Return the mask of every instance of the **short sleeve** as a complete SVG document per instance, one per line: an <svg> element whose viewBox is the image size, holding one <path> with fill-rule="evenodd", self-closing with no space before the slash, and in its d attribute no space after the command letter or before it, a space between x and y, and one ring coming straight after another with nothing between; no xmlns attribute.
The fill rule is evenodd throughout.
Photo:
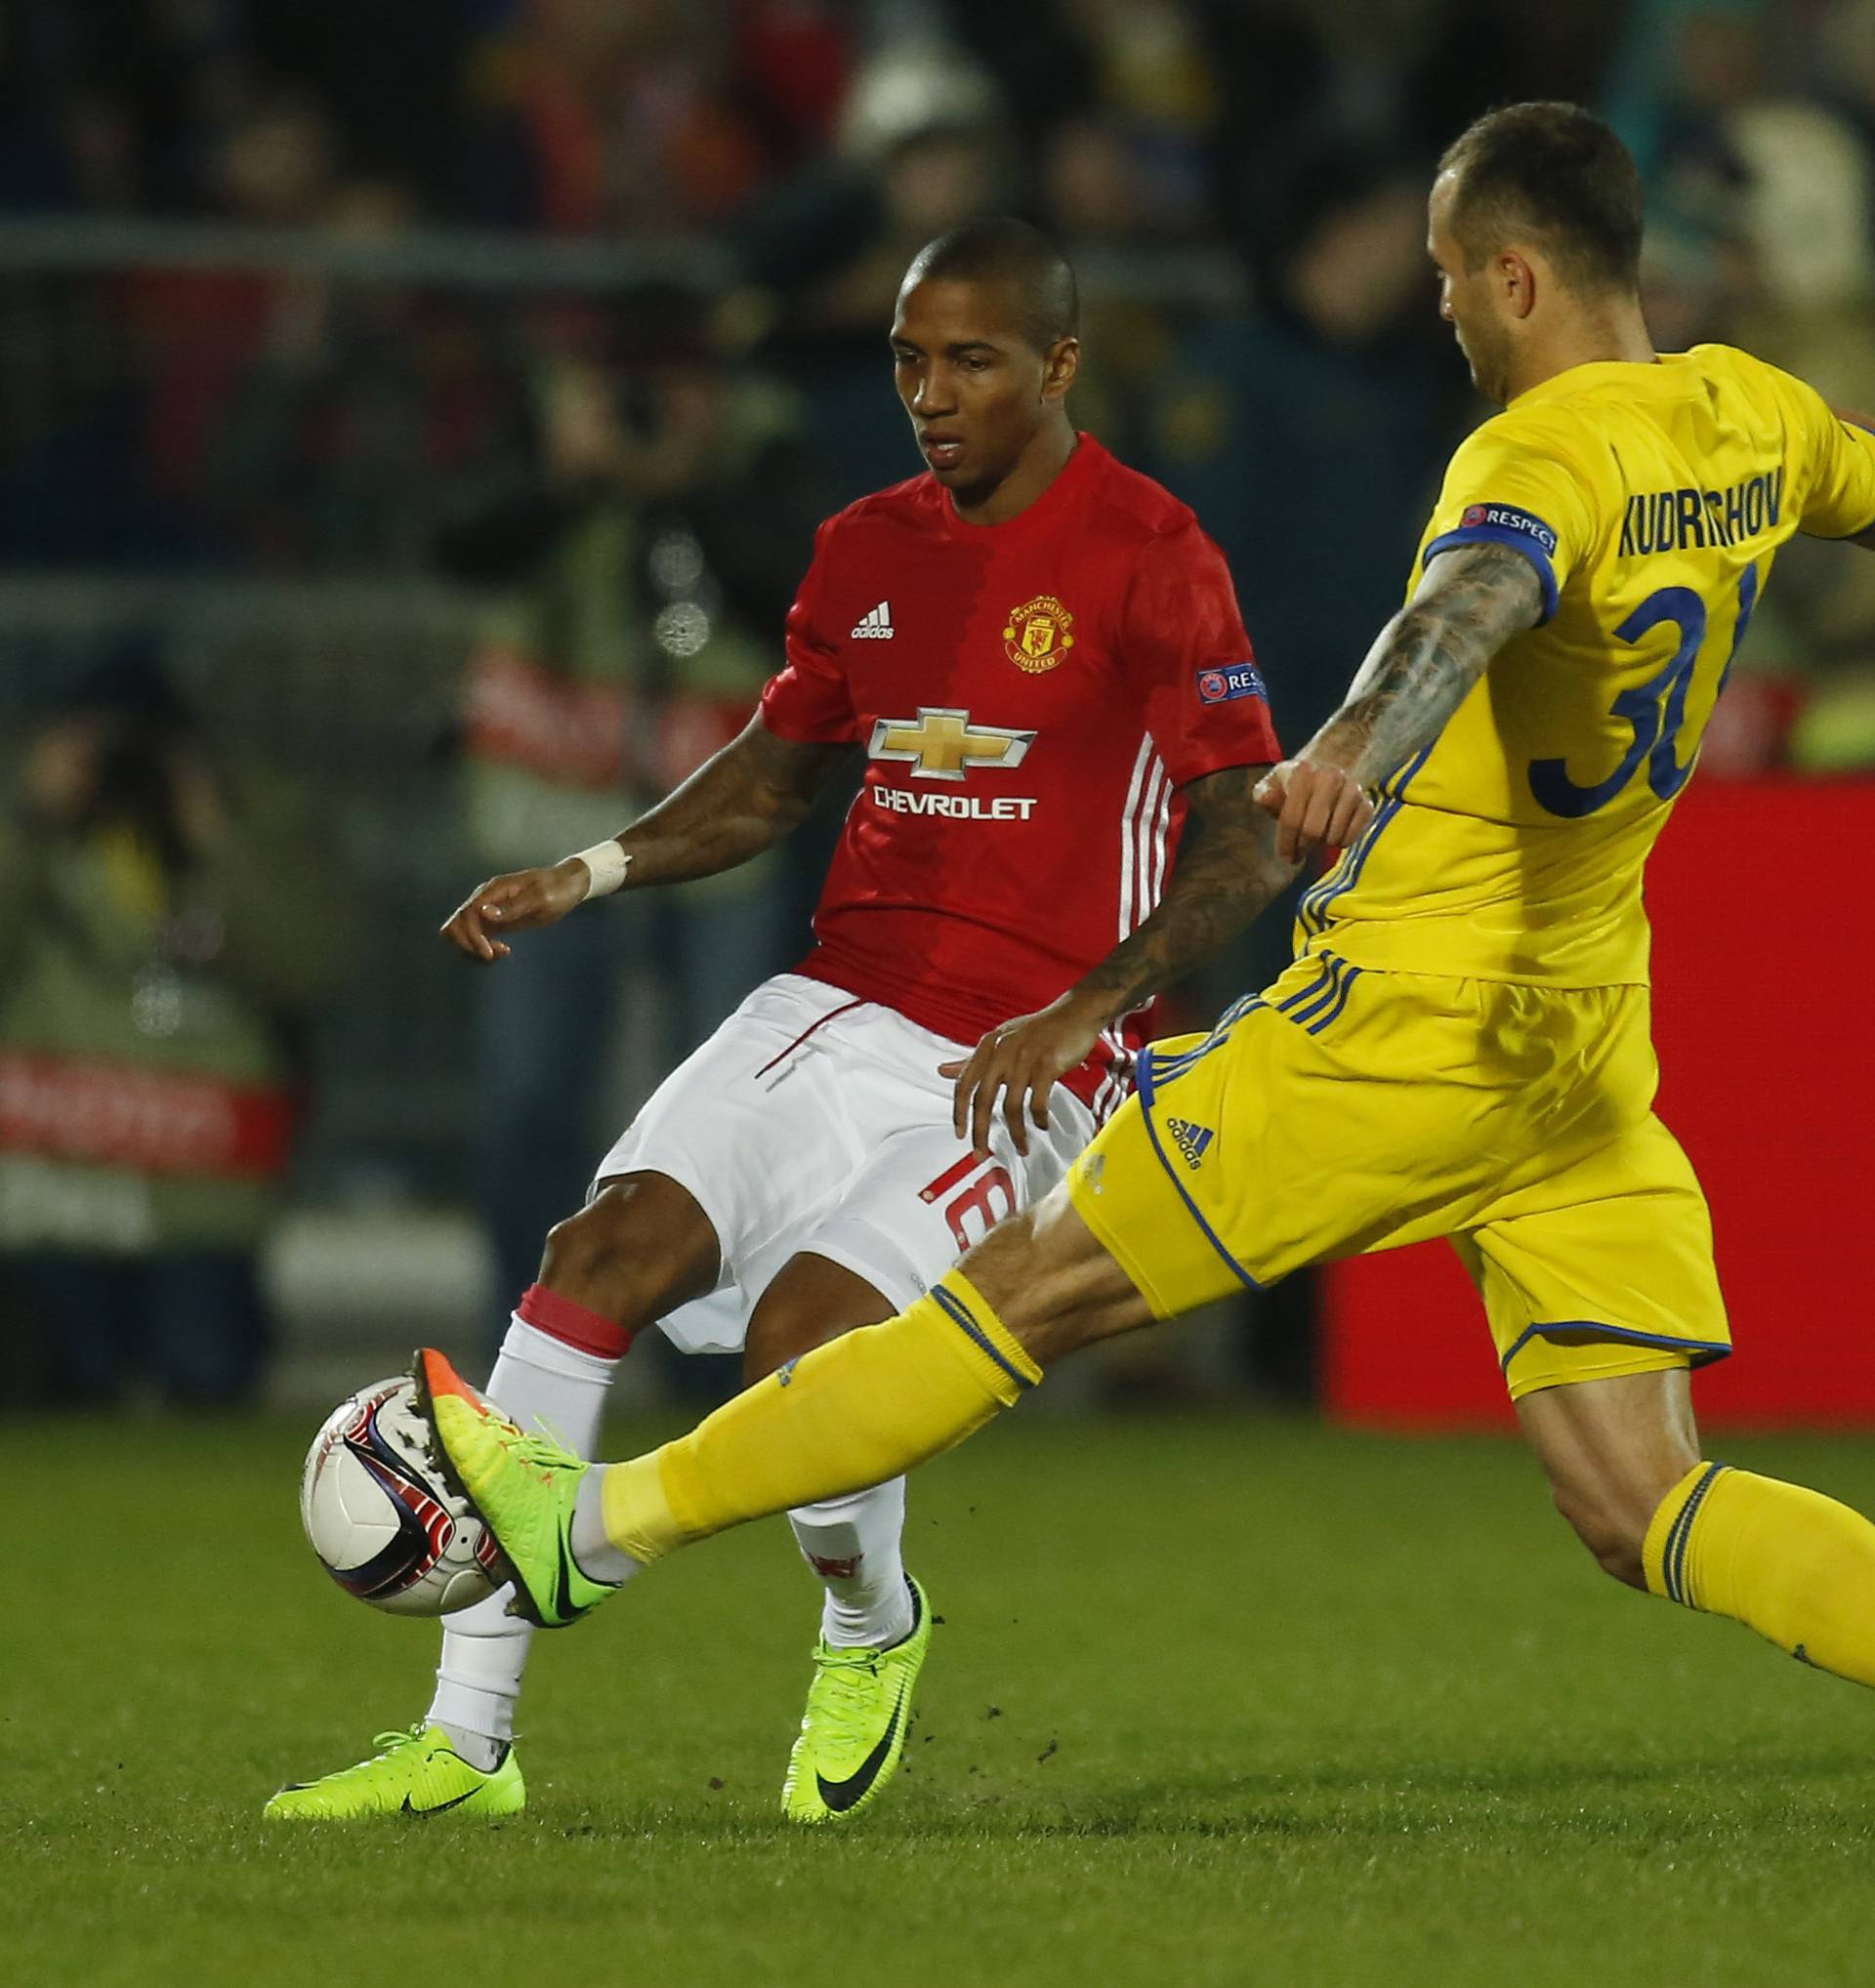
<svg viewBox="0 0 1875 1988"><path fill-rule="evenodd" d="M1597 526L1593 497L1581 474L1542 431L1527 427L1513 416L1498 416L1474 432L1453 455L1428 533L1420 566L1452 547L1480 543L1504 544L1525 557L1536 569L1544 594L1544 622L1555 616L1561 590L1592 551Z"/></svg>
<svg viewBox="0 0 1875 1988"><path fill-rule="evenodd" d="M821 609L828 546L837 520L828 520L816 532L814 556L785 621L785 665L763 687L760 710L764 726L778 737L801 743L836 743L853 741L857 735L857 720L852 704L848 679L831 632L825 627Z"/></svg>
<svg viewBox="0 0 1875 1988"><path fill-rule="evenodd" d="M1836 413L1809 384L1786 376L1797 399L1804 460L1800 527L1806 534L1839 540L1858 536L1875 524L1875 433Z"/></svg>
<svg viewBox="0 0 1875 1988"><path fill-rule="evenodd" d="M1144 690L1147 727L1175 786L1229 766L1272 764L1280 758L1265 684L1242 622L1228 566L1221 552L1192 520L1149 540L1137 559L1126 599L1118 654L1124 672Z"/></svg>

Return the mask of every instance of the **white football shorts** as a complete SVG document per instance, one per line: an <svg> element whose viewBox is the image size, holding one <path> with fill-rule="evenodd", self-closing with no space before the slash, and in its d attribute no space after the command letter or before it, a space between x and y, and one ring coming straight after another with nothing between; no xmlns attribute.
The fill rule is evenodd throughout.
<svg viewBox="0 0 1875 1988"><path fill-rule="evenodd" d="M783 1264L802 1251L826 1257L870 1283L897 1309L909 1305L998 1222L1048 1193L1097 1130L1089 1107L1059 1084L1050 1096L1048 1132L1029 1127L1029 1155L1018 1155L999 1106L988 1159L979 1162L952 1130L953 1084L938 1068L972 1050L923 1028L894 1011L801 975L784 973L760 984L719 1029L666 1079L602 1162L594 1188L626 1174L655 1171L680 1182L700 1204L720 1238L721 1269L715 1291L673 1311L660 1324L672 1342L687 1352L740 1349L754 1306Z"/></svg>

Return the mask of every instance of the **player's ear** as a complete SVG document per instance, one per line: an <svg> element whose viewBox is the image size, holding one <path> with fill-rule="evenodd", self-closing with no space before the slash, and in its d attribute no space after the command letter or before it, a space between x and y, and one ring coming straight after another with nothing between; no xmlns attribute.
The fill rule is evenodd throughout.
<svg viewBox="0 0 1875 1988"><path fill-rule="evenodd" d="M1527 317L1534 307L1537 289L1537 278L1534 265L1520 250L1506 249L1496 257L1494 270L1500 295L1511 315L1521 318Z"/></svg>
<svg viewBox="0 0 1875 1988"><path fill-rule="evenodd" d="M1080 355L1079 339L1070 336L1057 341L1047 348L1044 357L1043 399L1048 402L1057 402L1064 396L1077 375Z"/></svg>

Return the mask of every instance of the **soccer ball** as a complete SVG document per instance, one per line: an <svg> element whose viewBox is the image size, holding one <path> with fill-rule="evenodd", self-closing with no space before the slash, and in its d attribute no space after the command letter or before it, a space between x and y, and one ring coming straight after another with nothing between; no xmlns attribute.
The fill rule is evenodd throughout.
<svg viewBox="0 0 1875 1988"><path fill-rule="evenodd" d="M318 1432L306 1459L301 1487L301 1513L307 1536L329 1574L347 1592L382 1610L404 1615L437 1616L465 1608L492 1593L499 1581L492 1571L493 1540L428 1462L429 1428L417 1407L415 1383L398 1376L364 1387L333 1411Z"/></svg>

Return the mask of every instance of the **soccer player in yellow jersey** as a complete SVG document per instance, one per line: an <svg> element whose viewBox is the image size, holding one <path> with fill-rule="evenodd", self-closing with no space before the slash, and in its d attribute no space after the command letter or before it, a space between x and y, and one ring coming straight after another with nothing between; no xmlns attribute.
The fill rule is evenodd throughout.
<svg viewBox="0 0 1875 1988"><path fill-rule="evenodd" d="M1875 438L1840 419L1803 383L1723 346L1656 355L1636 294L1642 207L1633 162L1605 125L1569 104L1522 104L1485 116L1452 145L1431 192L1430 238L1441 302L1481 392L1503 406L1453 457L1404 608L1383 629L1338 715L1264 782L1270 830L1219 886L1220 922L1260 911L1312 846L1353 841L1302 902L1297 962L1204 1037L1157 1046L1142 1062L1138 1091L1052 1196L1002 1225L905 1313L814 1350L648 1458L590 1470L505 1425L432 1352L418 1360L446 1462L484 1514L540 1619L567 1621L646 1561L727 1525L890 1477L968 1435L1074 1348L1326 1259L1446 1235L1478 1283L1509 1389L1562 1512L1599 1562L1627 1584L1748 1625L1813 1666L1875 1684L1875 1525L1825 1496L1700 1458L1688 1371L1729 1350L1705 1202L1683 1152L1653 1113L1643 863L1693 766L1703 730L1780 546L1798 531L1875 547ZM1130 1001L1122 984L1093 1013L1084 990L985 1041L960 1074L959 1106L981 1138L999 1097L1013 1119Z"/></svg>

